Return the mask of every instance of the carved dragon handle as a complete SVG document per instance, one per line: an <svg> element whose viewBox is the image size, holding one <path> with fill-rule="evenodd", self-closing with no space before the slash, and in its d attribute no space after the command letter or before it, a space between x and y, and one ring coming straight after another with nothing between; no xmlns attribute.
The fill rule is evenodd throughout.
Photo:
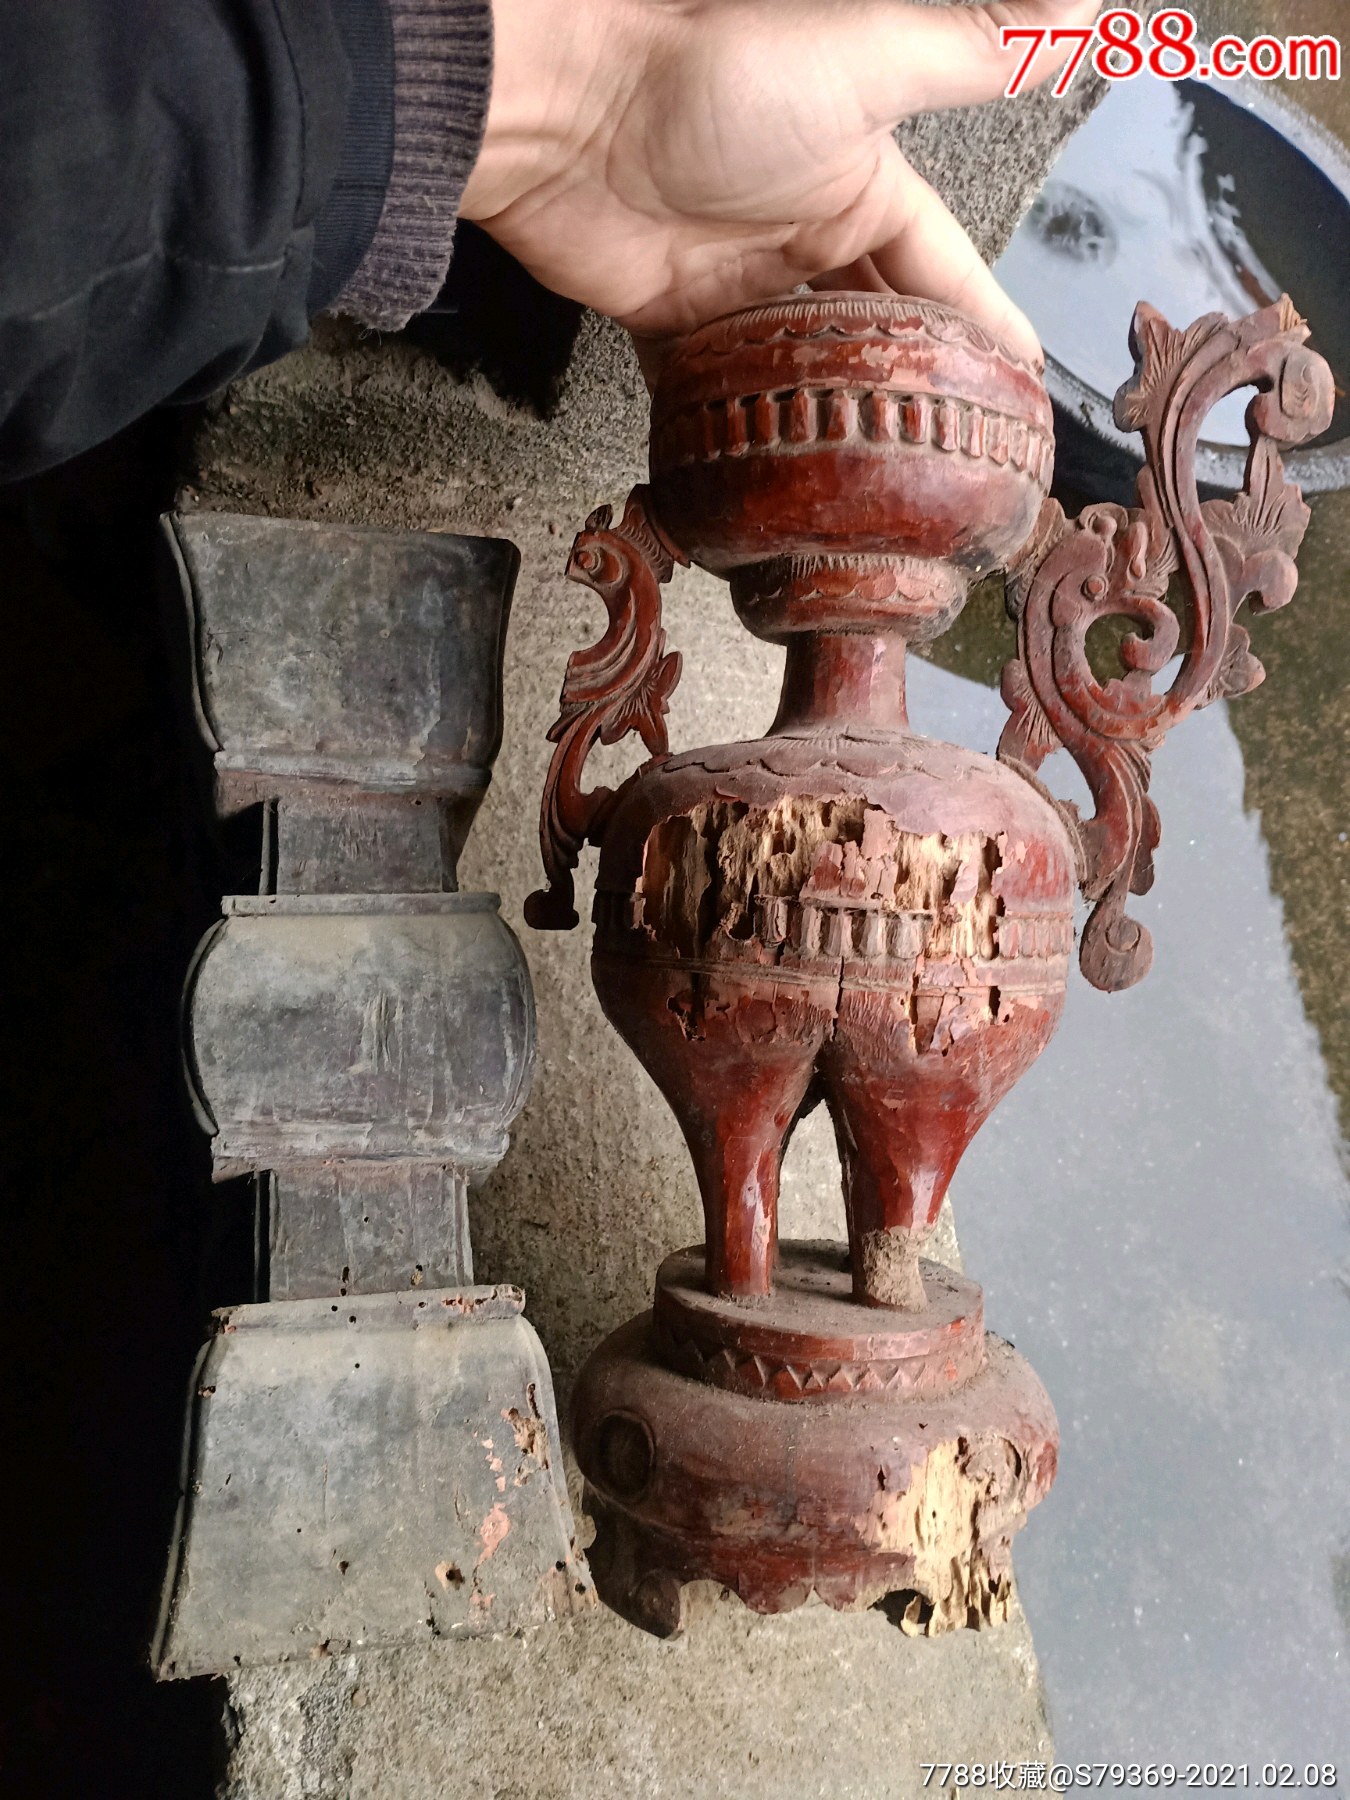
<svg viewBox="0 0 1350 1800"><path fill-rule="evenodd" d="M574 541L567 567L567 577L595 590L608 611L608 627L595 645L571 655L565 672L558 718L547 735L555 745L541 804L540 843L548 885L527 897L525 920L536 929L566 930L577 925L572 875L585 842L600 843L618 792L601 786L584 793L580 784L584 765L596 743L614 744L631 732L639 733L651 759L668 753L665 713L681 672L681 655L666 651L661 619L661 586L671 578L674 565L688 560L662 531L651 510L645 487L633 489L617 526L608 505L594 511Z"/></svg>
<svg viewBox="0 0 1350 1800"><path fill-rule="evenodd" d="M1161 825L1149 789L1152 754L1172 726L1201 705L1248 692L1265 677L1235 616L1244 599L1255 614L1287 605L1298 583L1294 559L1310 517L1298 488L1287 482L1277 446L1303 443L1328 429L1336 394L1328 364L1305 347L1309 330L1286 298L1238 323L1210 314L1184 331L1174 330L1152 306L1139 306L1130 335L1136 370L1115 399L1116 423L1143 434L1147 461L1138 481L1138 508L1093 504L1069 522L1057 502L1047 501L1032 539L1009 574L1008 605L1018 631L1017 655L1004 669L1002 691L1011 713L997 749L999 759L1032 779L1047 755L1062 745L1076 758L1092 794L1096 812L1084 821L1072 806L1060 806L1081 848L1081 888L1094 906L1079 948L1082 971L1096 987L1116 992L1142 979L1153 961L1150 933L1125 913L1128 894L1149 891ZM1225 395L1248 385L1259 389L1247 412L1252 444L1244 486L1234 500L1199 501L1193 466L1204 418ZM1134 623L1118 649L1124 677L1098 682L1089 663L1087 633L1097 621L1115 617ZM1152 682L1181 648L1180 665L1168 690L1156 693ZM1167 603L1171 576L1180 570L1184 604L1180 618Z"/></svg>

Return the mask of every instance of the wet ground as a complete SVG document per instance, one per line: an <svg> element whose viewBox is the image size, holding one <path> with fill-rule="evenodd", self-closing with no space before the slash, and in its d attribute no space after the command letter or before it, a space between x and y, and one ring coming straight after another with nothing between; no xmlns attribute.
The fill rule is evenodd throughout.
<svg viewBox="0 0 1350 1800"><path fill-rule="evenodd" d="M1342 1784L1350 1774L1350 1194L1343 1129L1350 1116L1350 1019L1344 975L1350 892L1350 494L1317 500L1294 605L1255 627L1252 643L1270 678L1256 694L1189 719L1157 756L1154 786L1164 829L1155 891L1133 907L1155 934L1156 967L1136 990L1106 998L1076 978L1060 1036L975 1143L960 1172L956 1215L967 1265L986 1284L989 1318L1028 1354L1054 1396L1064 1436L1060 1481L1018 1547L1018 1573L1046 1682L1058 1753L1063 1760L1173 1761L1246 1764L1254 1787L1265 1763L1339 1763ZM997 594L984 592L913 682L912 717L924 730L989 747L1004 711L991 685L1012 641ZM1236 4L1204 9L1210 28L1347 31L1343 5ZM1350 143L1350 88L1305 83L1296 97Z"/></svg>
<svg viewBox="0 0 1350 1800"><path fill-rule="evenodd" d="M1054 1397L1064 1435L1060 1479L1018 1546L1017 1569L1043 1672L1057 1750L1062 1759L1350 1763L1350 1200L1325 1052L1305 1006L1273 871L1278 855L1250 796L1301 798L1263 746L1279 733L1236 735L1237 705L1193 716L1158 756L1154 789L1165 828L1156 889L1135 907L1156 937L1156 967L1137 989L1107 998L1075 976L1061 1033L977 1139L959 1173L955 1208L967 1268L985 1283L989 1320L1028 1355ZM925 729L969 743L992 744L1004 712L995 692L939 669L915 669L911 716ZM1299 845L1281 870L1285 888L1327 903L1326 849ZM1344 819L1344 777L1333 769Z"/></svg>

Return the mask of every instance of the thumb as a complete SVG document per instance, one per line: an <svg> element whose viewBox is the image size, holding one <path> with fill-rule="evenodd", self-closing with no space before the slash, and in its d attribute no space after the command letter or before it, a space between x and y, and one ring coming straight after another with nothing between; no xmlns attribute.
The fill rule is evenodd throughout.
<svg viewBox="0 0 1350 1800"><path fill-rule="evenodd" d="M1015 352L1039 368L1044 365L1041 348L1031 323L1001 288L967 234L939 196L892 143L878 170L877 183L885 201L877 234L853 265L814 282L814 286L859 287L932 299L975 318Z"/></svg>
<svg viewBox="0 0 1350 1800"><path fill-rule="evenodd" d="M1034 86L1060 70L1073 52L1074 42L1066 37L1051 47L1051 32L1090 33L1099 11L1099 0L1000 0L996 4L898 5L892 0L862 0L862 4L830 11L828 43L832 66L850 85L873 127L891 127L912 113L983 103L1002 96L1034 45L1030 36L1003 46L1004 30L1045 34L1024 85ZM816 5L803 8L786 37L810 37L818 60L823 19Z"/></svg>

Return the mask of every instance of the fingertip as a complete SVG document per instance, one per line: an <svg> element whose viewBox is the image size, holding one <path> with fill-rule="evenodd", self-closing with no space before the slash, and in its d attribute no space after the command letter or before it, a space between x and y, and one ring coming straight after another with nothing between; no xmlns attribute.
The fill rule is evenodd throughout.
<svg viewBox="0 0 1350 1800"><path fill-rule="evenodd" d="M1000 322L996 327L997 333L1014 351L1032 364L1038 373L1043 374L1045 366L1045 353L1031 321L1021 309L1004 297Z"/></svg>
<svg viewBox="0 0 1350 1800"><path fill-rule="evenodd" d="M1044 373L1045 356L1038 334L1029 317L1009 296L987 264L981 262L964 285L960 306L988 330L1016 356L1033 366L1038 373Z"/></svg>

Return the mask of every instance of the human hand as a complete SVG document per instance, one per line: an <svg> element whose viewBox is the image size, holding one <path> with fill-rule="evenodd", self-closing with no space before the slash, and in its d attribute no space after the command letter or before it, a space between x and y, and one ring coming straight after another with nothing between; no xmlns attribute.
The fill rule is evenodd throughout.
<svg viewBox="0 0 1350 1800"><path fill-rule="evenodd" d="M548 287L619 320L641 339L682 332L722 312L810 282L819 286L902 292L948 303L972 315L1022 353L1040 357L1032 325L1003 293L960 225L896 147L891 130L909 114L978 103L1001 95L1024 52L1000 48L1001 26L1086 27L1097 16L1097 0L1017 0L971 6L927 7L886 0L494 0L495 72L484 143L460 207ZM1032 79L1045 79L1067 59L1068 49L1041 55Z"/></svg>

